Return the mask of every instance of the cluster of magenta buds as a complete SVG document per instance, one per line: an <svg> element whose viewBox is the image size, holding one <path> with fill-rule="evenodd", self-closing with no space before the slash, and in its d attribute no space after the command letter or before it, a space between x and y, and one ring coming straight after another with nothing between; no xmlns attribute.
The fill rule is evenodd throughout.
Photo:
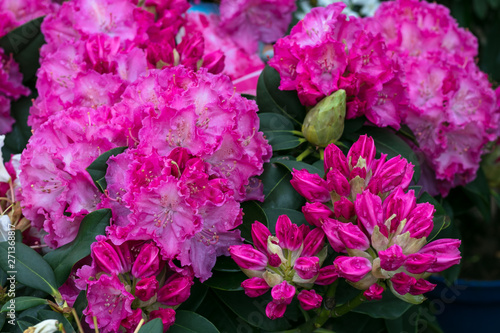
<svg viewBox="0 0 500 333"><path fill-rule="evenodd" d="M76 272L79 278L76 282L77 287L87 291L88 306L84 311L87 323L93 328L95 319L101 332L117 332L121 328L128 332L134 332L140 323L157 318L161 318L165 331L175 322L175 309L189 297L194 275L191 269L178 268L173 263L162 260L159 249L154 243L145 241L127 241L120 245L116 245L104 236L97 236L96 242L91 245L92 265L84 266Z"/></svg>
<svg viewBox="0 0 500 333"><path fill-rule="evenodd" d="M229 251L232 258L249 278L241 283L248 297L257 297L264 294L271 288L272 301L266 306L266 313L269 318L274 319L282 317L288 306L296 294L302 307L306 310L318 308L322 302L322 297L312 289L314 284L331 284L338 276L328 269L320 269L327 255L327 248L325 244L325 234L321 228L311 229L305 225L298 226L292 223L286 214L278 218L276 225L276 236L272 235L268 228L260 222L255 221L251 230L253 246L248 244L230 246Z"/></svg>
<svg viewBox="0 0 500 333"><path fill-rule="evenodd" d="M302 209L307 221L323 230L330 244L335 251L342 254L335 259L333 265L336 273L358 289L365 290L366 299L380 299L386 282L396 296L410 302L421 302L423 298L422 294L433 289L434 285L425 280L431 273L439 272L460 262L459 239L441 239L428 243L427 239L433 230L434 207L428 203L417 203L414 191L408 189L413 173L413 165L399 156L386 161L386 157L383 153L380 159L375 159L376 150L373 139L364 135L354 143L346 157L336 145L332 144L326 147L324 155L325 179L316 174L310 174L307 170L295 171L291 182L295 189L309 201Z"/></svg>

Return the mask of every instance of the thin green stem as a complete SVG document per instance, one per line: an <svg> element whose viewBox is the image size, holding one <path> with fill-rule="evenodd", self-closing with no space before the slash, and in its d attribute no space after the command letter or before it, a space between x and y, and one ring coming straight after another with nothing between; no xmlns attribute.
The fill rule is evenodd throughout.
<svg viewBox="0 0 500 333"><path fill-rule="evenodd" d="M323 160L324 160L324 153L325 149L322 148L319 150L320 154L320 159Z"/></svg>
<svg viewBox="0 0 500 333"><path fill-rule="evenodd" d="M292 130L291 133L298 136L303 137L304 137L303 133L300 131Z"/></svg>
<svg viewBox="0 0 500 333"><path fill-rule="evenodd" d="M72 307L71 311L74 318L76 322L78 328L78 332L80 333L84 333L84 331L79 318L77 314L75 309L73 308Z"/></svg>
<svg viewBox="0 0 500 333"><path fill-rule="evenodd" d="M313 152L314 152L314 150L313 148L309 146L309 147L296 158L297 161L301 161Z"/></svg>
<svg viewBox="0 0 500 333"><path fill-rule="evenodd" d="M360 294L359 294L354 298L350 300L346 303L340 306L335 307L332 311L331 315L333 316L331 317L339 317L349 312L361 304L365 301L366 301L366 297L364 295L362 291Z"/></svg>

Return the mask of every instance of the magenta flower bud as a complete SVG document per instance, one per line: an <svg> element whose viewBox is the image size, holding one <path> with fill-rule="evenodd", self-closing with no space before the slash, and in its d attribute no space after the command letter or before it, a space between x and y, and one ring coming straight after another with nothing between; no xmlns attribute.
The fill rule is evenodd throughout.
<svg viewBox="0 0 500 333"><path fill-rule="evenodd" d="M305 169L299 171L294 169L292 173L293 178L290 182L296 191L310 202L326 202L330 200L330 194L327 188L326 181L317 174L311 174Z"/></svg>
<svg viewBox="0 0 500 333"><path fill-rule="evenodd" d="M376 283L373 283L363 294L367 300L371 301L372 300L378 300L382 299L382 294L384 290L384 288Z"/></svg>
<svg viewBox="0 0 500 333"><path fill-rule="evenodd" d="M317 203L307 203L302 207L302 211L304 215L307 222L314 226L321 227L324 219L332 217L333 213L330 208L321 203L315 202Z"/></svg>
<svg viewBox="0 0 500 333"><path fill-rule="evenodd" d="M245 280L241 283L241 287L245 290L245 294L250 297L257 297L262 295L266 293L270 288L265 279L257 277L253 277Z"/></svg>
<svg viewBox="0 0 500 333"><path fill-rule="evenodd" d="M366 164L366 168L370 168L372 162L375 157L376 153L376 149L373 138L366 135L362 135L351 147L347 155L347 160L351 168L355 168L358 163L360 157L364 159Z"/></svg>
<svg viewBox="0 0 500 333"><path fill-rule="evenodd" d="M272 301L267 304L266 309L266 313L267 317L273 320L279 318L283 317L286 310L287 304L280 303L273 301Z"/></svg>
<svg viewBox="0 0 500 333"><path fill-rule="evenodd" d="M348 196L351 190L350 185L347 179L340 171L336 169L331 169L327 174L327 185L328 191L332 192L332 191L336 193L341 196Z"/></svg>
<svg viewBox="0 0 500 333"><path fill-rule="evenodd" d="M334 144L330 144L325 148L324 155L324 164L325 174L328 174L329 171L333 169L339 170L344 176L348 176L349 172L348 160L338 146Z"/></svg>
<svg viewBox="0 0 500 333"><path fill-rule="evenodd" d="M296 290L294 286L290 285L287 281L283 281L283 282L273 287L271 291L271 295L272 297L274 302L281 304L286 304L286 305L290 304L295 294Z"/></svg>
<svg viewBox="0 0 500 333"><path fill-rule="evenodd" d="M279 240L279 244L281 248L285 248L293 251L299 249L302 244L303 238L303 229L294 224L290 221L289 217L285 215L282 215L278 217L275 228L276 230L276 235Z"/></svg>
<svg viewBox="0 0 500 333"><path fill-rule="evenodd" d="M410 289L409 293L413 295L419 295L432 291L436 286L436 284L433 284L424 279L420 279L416 281L416 282Z"/></svg>
<svg viewBox="0 0 500 333"><path fill-rule="evenodd" d="M416 283L416 279L415 278L408 275L403 272L402 272L395 274L390 280L392 283L394 290L401 295L405 295L405 294L409 293L412 287Z"/></svg>
<svg viewBox="0 0 500 333"><path fill-rule="evenodd" d="M379 252L380 264L381 268L387 271L394 271L401 267L405 261L406 257L403 253L402 249L399 245L395 244L387 249Z"/></svg>
<svg viewBox="0 0 500 333"><path fill-rule="evenodd" d="M103 236L102 239L97 242L93 243L91 246L93 256L92 256L96 264L102 271L116 275L120 274L125 272L122 264L119 255L114 247L106 241L105 241Z"/></svg>
<svg viewBox="0 0 500 333"><path fill-rule="evenodd" d="M333 263L336 269L339 276L344 278L352 282L357 282L361 280L367 273L371 271L372 267L371 262L367 258L361 257L353 257L339 256L335 258Z"/></svg>
<svg viewBox="0 0 500 333"><path fill-rule="evenodd" d="M356 199L354 203L355 207L355 211L357 216L358 221L371 236L372 233L375 226L383 223L382 201L380 197L368 191L364 191L363 193L357 195Z"/></svg>
<svg viewBox="0 0 500 333"><path fill-rule="evenodd" d="M150 313L149 319L152 320L158 318L160 318L163 324L163 331L166 332L169 328L169 327L173 325L175 321L175 314L176 316L175 310L174 310L170 308L160 308L160 309L152 311Z"/></svg>
<svg viewBox="0 0 500 333"><path fill-rule="evenodd" d="M313 290L302 290L298 295L297 297L299 301L302 308L307 311L310 310L318 308L321 306L323 298L319 295Z"/></svg>
<svg viewBox="0 0 500 333"><path fill-rule="evenodd" d="M255 221L252 225L251 230L251 234L253 242L254 245L256 249L264 253L267 253L267 245L268 237L272 235L271 234L268 228L263 224L257 221Z"/></svg>
<svg viewBox="0 0 500 333"><path fill-rule="evenodd" d="M402 231L402 233L410 232L410 236L413 238L417 238L428 237L432 231L434 225L433 222L433 217L435 210L434 206L431 204L426 202L417 204L416 206L410 213L406 224Z"/></svg>
<svg viewBox="0 0 500 333"><path fill-rule="evenodd" d="M324 246L325 234L321 228L315 228L307 234L304 240L303 245L303 249L301 255L306 257L315 255L322 250Z"/></svg>
<svg viewBox="0 0 500 333"><path fill-rule="evenodd" d="M339 228L343 223L339 221L332 219L326 219L322 227L323 230L328 240L334 251L339 252L346 252L346 248L339 235Z"/></svg>
<svg viewBox="0 0 500 333"><path fill-rule="evenodd" d="M151 243L146 243L141 249L132 267L131 273L134 277L139 278L148 277L154 275L159 271L160 265L159 248Z"/></svg>
<svg viewBox="0 0 500 333"><path fill-rule="evenodd" d="M282 262L281 259L278 254L274 253L272 254L268 254L268 264L273 267L278 267L280 266Z"/></svg>
<svg viewBox="0 0 500 333"><path fill-rule="evenodd" d="M245 244L241 245L234 245L229 247L229 251L232 259L237 263L237 265L244 269L255 270L264 270L267 265L268 261L267 256L263 253L255 249L249 244Z"/></svg>
<svg viewBox="0 0 500 333"><path fill-rule="evenodd" d="M322 285L329 285L336 281L338 277L337 269L336 269L334 265L330 265L328 266L322 267L319 272L319 274L315 281L315 284Z"/></svg>
<svg viewBox="0 0 500 333"><path fill-rule="evenodd" d="M432 255L436 257L436 261L432 265L427 271L432 273L436 272L440 272L454 265L459 263L461 259L459 248L461 241L457 239L438 239L426 245L420 249L419 253L424 254L428 254Z"/></svg>
<svg viewBox="0 0 500 333"><path fill-rule="evenodd" d="M163 304L170 306L176 306L182 303L188 299L190 295L190 289L193 283L192 278L179 275L181 274L176 273L169 278L165 283L163 287L158 291L158 301Z"/></svg>
<svg viewBox="0 0 500 333"><path fill-rule="evenodd" d="M132 314L127 317L121 321L120 326L123 326L127 331L128 332L133 332L138 325L142 318L142 311L139 307L138 309L133 310Z"/></svg>
<svg viewBox="0 0 500 333"><path fill-rule="evenodd" d="M393 190L400 185L403 189L407 188L413 175L413 165L400 156L396 156L387 161L377 168L377 169L373 174L372 180L376 180L377 188L378 191L384 193ZM370 183L369 188L371 190L375 190ZM372 192L375 193L379 192Z"/></svg>
<svg viewBox="0 0 500 333"><path fill-rule="evenodd" d="M420 274L426 272L436 261L436 257L430 254L415 253L408 255L406 260L404 264L405 269L409 272L415 274Z"/></svg>
<svg viewBox="0 0 500 333"><path fill-rule="evenodd" d="M391 222L391 226L390 231L391 233L396 231L401 221L407 218L410 212L412 211L416 204L416 198L413 190L408 191L408 193L404 193L401 187L399 187L389 195L385 200L383 204L383 210L387 218L395 215Z"/></svg>
<svg viewBox="0 0 500 333"><path fill-rule="evenodd" d="M345 197L342 197L342 198L334 203L334 214L336 218L338 218L342 217L348 220L349 219L355 215L354 204L354 203Z"/></svg>
<svg viewBox="0 0 500 333"><path fill-rule="evenodd" d="M299 257L294 264L294 268L297 273L299 277L305 280L308 280L319 274L319 257Z"/></svg>
<svg viewBox="0 0 500 333"><path fill-rule="evenodd" d="M370 247L370 242L367 236L360 230L358 226L356 226L351 223L340 223L338 229L338 234L339 238L345 246L346 248L360 250L364 251Z"/></svg>
<svg viewBox="0 0 500 333"><path fill-rule="evenodd" d="M216 51L206 54L203 57L203 61L202 66L206 68L207 68L208 72L212 73L213 74L217 74L221 73L224 68L224 64L225 56L223 52L219 50L216 50Z"/></svg>
<svg viewBox="0 0 500 333"><path fill-rule="evenodd" d="M144 278L137 282L135 289L135 296L140 299L140 300L145 302L155 295L159 285L158 281L157 281L155 276L151 276L151 277Z"/></svg>

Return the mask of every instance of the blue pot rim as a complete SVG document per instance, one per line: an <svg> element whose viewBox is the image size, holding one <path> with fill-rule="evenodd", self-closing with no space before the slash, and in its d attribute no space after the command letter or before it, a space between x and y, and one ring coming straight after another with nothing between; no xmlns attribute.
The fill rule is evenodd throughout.
<svg viewBox="0 0 500 333"><path fill-rule="evenodd" d="M471 287L486 288L499 288L500 286L500 280L474 280L458 279L452 284L455 285L463 285ZM441 276L435 275L433 275L428 279L432 282L437 282L441 283L446 284L446 283L445 279Z"/></svg>

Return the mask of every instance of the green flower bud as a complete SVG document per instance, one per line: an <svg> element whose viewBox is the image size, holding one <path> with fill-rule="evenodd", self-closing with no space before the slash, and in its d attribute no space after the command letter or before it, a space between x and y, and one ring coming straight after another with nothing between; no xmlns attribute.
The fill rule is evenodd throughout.
<svg viewBox="0 0 500 333"><path fill-rule="evenodd" d="M305 138L311 143L320 147L326 147L328 144L333 143L339 139L343 133L346 110L346 91L341 89L331 95L326 97L308 112L305 118L302 128L302 132Z"/></svg>

